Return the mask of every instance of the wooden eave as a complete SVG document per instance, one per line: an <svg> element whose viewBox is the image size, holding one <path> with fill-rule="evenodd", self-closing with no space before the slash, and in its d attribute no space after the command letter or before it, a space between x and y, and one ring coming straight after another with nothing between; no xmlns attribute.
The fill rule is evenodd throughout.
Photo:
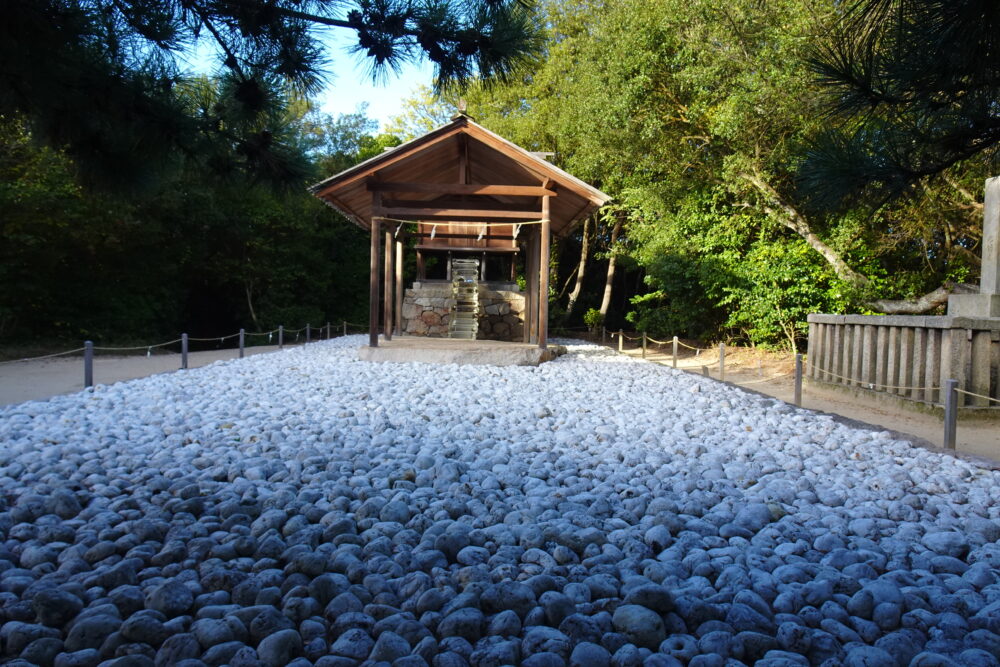
<svg viewBox="0 0 1000 667"><path fill-rule="evenodd" d="M370 229L373 215L388 218L414 220L500 222L506 223L540 219L542 195L549 195L552 233L557 236L567 235L578 221L608 201L608 196L546 161L478 125L466 116L458 116L449 123L311 186L310 191L363 229ZM383 206L376 210L373 205L373 192L383 199Z"/></svg>

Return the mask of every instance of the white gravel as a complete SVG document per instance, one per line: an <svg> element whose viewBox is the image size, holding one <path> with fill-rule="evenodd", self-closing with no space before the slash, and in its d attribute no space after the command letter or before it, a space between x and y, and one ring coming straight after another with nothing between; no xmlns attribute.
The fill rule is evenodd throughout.
<svg viewBox="0 0 1000 667"><path fill-rule="evenodd" d="M999 476L991 470L701 378L570 342L570 354L536 368L375 364L356 361L359 336L0 408L0 655L15 665L391 665L398 667L616 665L999 665L1000 652Z"/></svg>

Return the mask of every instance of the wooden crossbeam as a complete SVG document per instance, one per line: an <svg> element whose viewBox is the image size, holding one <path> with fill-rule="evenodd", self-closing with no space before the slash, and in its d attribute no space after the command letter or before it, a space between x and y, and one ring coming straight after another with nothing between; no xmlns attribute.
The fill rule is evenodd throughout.
<svg viewBox="0 0 1000 667"><path fill-rule="evenodd" d="M419 207L383 207L372 211L374 216L389 218L413 218L420 219L441 218L449 221L471 219L503 219L533 221L541 218L541 210L498 210Z"/></svg>
<svg viewBox="0 0 1000 667"><path fill-rule="evenodd" d="M436 194L469 195L494 195L536 197L547 196L557 196L557 192L552 187L513 185L456 184L436 183L377 182L369 181L367 186L369 191L376 192L431 193Z"/></svg>
<svg viewBox="0 0 1000 667"><path fill-rule="evenodd" d="M523 203L513 204L489 200L476 199L471 201L448 197L430 200L396 199L384 199L382 203L383 208L436 209L459 209L489 212L500 211L521 211L530 210L530 205ZM540 213L540 208L536 210Z"/></svg>

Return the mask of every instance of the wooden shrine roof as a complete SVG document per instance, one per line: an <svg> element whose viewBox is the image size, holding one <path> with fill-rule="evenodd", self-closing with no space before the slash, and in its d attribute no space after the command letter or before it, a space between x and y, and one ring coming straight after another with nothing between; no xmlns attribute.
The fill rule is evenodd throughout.
<svg viewBox="0 0 1000 667"><path fill-rule="evenodd" d="M466 115L458 115L449 123L313 185L310 191L364 229L370 229L372 216L394 220L446 222L513 223L538 221L541 217L541 196L549 194L551 230L555 236L565 236L576 223L608 201L610 197L544 160L475 123ZM381 199L381 207L375 208L373 201Z"/></svg>

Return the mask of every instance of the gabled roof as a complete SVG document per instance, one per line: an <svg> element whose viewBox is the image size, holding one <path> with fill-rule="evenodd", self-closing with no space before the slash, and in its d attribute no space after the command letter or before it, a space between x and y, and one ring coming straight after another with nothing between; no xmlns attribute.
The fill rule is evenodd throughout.
<svg viewBox="0 0 1000 667"><path fill-rule="evenodd" d="M378 155L312 186L309 190L365 230L370 228L373 214L373 191L388 188L394 192L385 197L405 196L406 200L380 211L380 215L395 211L391 217L416 220L427 219L418 212L420 207L431 208L440 203L437 221L451 214L440 211L464 211L453 218L455 222L471 220L516 222L518 212L524 212L524 220L539 219L541 187L556 194L550 198L551 233L558 236L566 235L578 221L608 201L610 197L544 160L477 124L465 115L458 115L450 122L424 135ZM477 188L472 186L532 186L531 191L515 188ZM469 209L482 209L482 214L468 219ZM398 188L399 183L411 185L415 189ZM497 194L514 191L519 194Z"/></svg>

